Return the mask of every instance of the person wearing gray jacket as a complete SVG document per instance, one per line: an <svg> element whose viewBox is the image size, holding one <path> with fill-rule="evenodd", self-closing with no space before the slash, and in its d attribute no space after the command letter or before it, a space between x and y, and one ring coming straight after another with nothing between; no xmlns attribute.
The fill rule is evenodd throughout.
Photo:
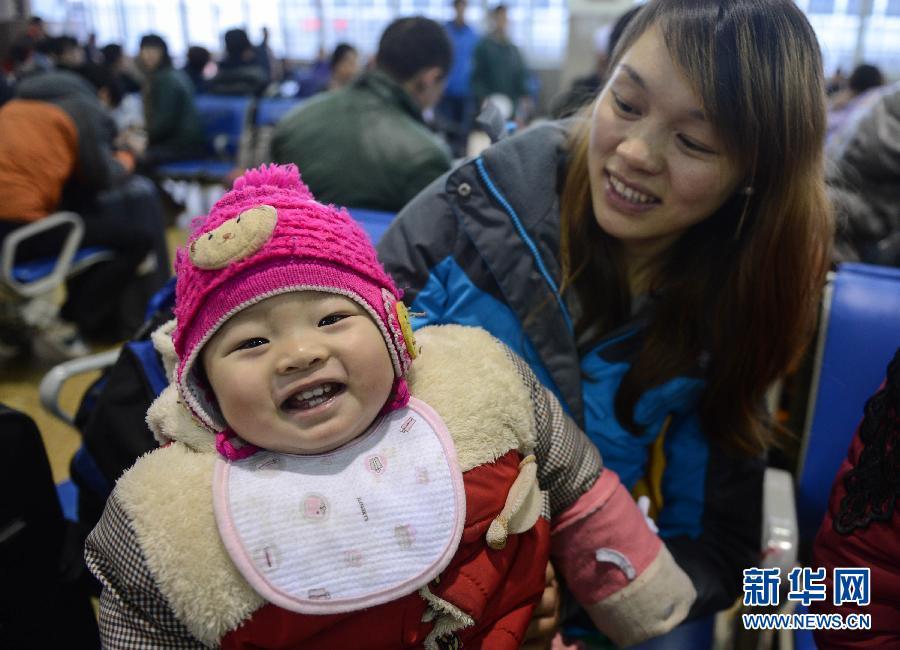
<svg viewBox="0 0 900 650"><path fill-rule="evenodd" d="M829 151L829 163L827 174L829 190L839 218L837 245L839 257L844 260L896 266L900 266L900 84L894 84L886 89L865 115L861 117L852 134L841 148Z"/></svg>

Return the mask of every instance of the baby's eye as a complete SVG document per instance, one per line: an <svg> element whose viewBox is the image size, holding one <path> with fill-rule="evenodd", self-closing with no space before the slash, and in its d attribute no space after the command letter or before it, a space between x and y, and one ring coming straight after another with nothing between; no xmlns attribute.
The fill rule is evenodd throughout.
<svg viewBox="0 0 900 650"><path fill-rule="evenodd" d="M268 343L267 339L260 337L255 337L244 340L236 347L236 350L242 350L255 348L264 345Z"/></svg>
<svg viewBox="0 0 900 650"><path fill-rule="evenodd" d="M338 313L334 313L327 316L321 319L318 324L319 327L326 327L334 324L342 320L348 316L347 314Z"/></svg>

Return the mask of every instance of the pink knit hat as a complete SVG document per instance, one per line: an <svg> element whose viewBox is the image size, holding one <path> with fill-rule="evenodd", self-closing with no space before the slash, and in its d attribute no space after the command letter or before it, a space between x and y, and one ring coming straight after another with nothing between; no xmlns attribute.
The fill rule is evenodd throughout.
<svg viewBox="0 0 900 650"><path fill-rule="evenodd" d="M233 189L215 204L207 217L196 219L186 247L177 251L175 267L177 277L175 311L177 326L173 336L179 363L176 376L180 396L204 426L216 433L218 451L230 459L251 455L257 448L238 439L225 423L211 390L195 366L201 348L230 317L249 306L270 297L293 291L314 290L341 294L359 303L370 315L382 333L393 363L395 380L383 413L405 406L410 397L404 377L416 351L401 294L383 268L365 231L342 209L317 203L294 165L265 165L247 172L234 182Z"/></svg>

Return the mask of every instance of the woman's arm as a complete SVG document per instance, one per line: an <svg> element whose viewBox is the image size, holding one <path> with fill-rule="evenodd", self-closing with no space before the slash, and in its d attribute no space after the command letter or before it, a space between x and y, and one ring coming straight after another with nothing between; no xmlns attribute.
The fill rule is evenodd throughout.
<svg viewBox="0 0 900 650"><path fill-rule="evenodd" d="M531 394L534 410L537 438L536 449L539 485L548 493L551 524L551 557L573 595L585 609L597 627L619 645L630 645L666 632L684 620L696 595L690 580L674 560L659 538L647 525L643 515L614 472L603 469L599 452L563 411L558 401L536 378L526 363L510 351L510 355Z"/></svg>
<svg viewBox="0 0 900 650"><path fill-rule="evenodd" d="M703 510L700 536L680 535L666 538L665 543L678 564L690 577L697 592L697 599L691 609L689 618L709 615L732 606L742 589L743 569L758 565L761 555L763 475L765 471L765 461L761 458L740 458L712 447L706 470ZM678 494L670 494L662 510L678 506ZM679 471L676 465L667 471Z"/></svg>

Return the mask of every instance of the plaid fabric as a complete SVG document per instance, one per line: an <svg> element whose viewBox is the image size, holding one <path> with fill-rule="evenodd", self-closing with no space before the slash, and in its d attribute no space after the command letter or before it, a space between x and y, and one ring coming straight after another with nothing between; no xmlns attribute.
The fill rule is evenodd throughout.
<svg viewBox="0 0 900 650"><path fill-rule="evenodd" d="M526 362L505 345L506 352L530 392L537 432L537 446L535 452L538 463L538 480L541 487L547 494L543 515L551 519L564 511L593 486L602 471L602 462L597 449L564 411L555 396L540 383Z"/></svg>
<svg viewBox="0 0 900 650"><path fill-rule="evenodd" d="M104 515L86 540L85 555L88 567L104 586L100 600L100 634L103 648L109 650L166 649L196 649L206 647L192 636L171 610L147 566L129 519L113 492L107 502Z"/></svg>

